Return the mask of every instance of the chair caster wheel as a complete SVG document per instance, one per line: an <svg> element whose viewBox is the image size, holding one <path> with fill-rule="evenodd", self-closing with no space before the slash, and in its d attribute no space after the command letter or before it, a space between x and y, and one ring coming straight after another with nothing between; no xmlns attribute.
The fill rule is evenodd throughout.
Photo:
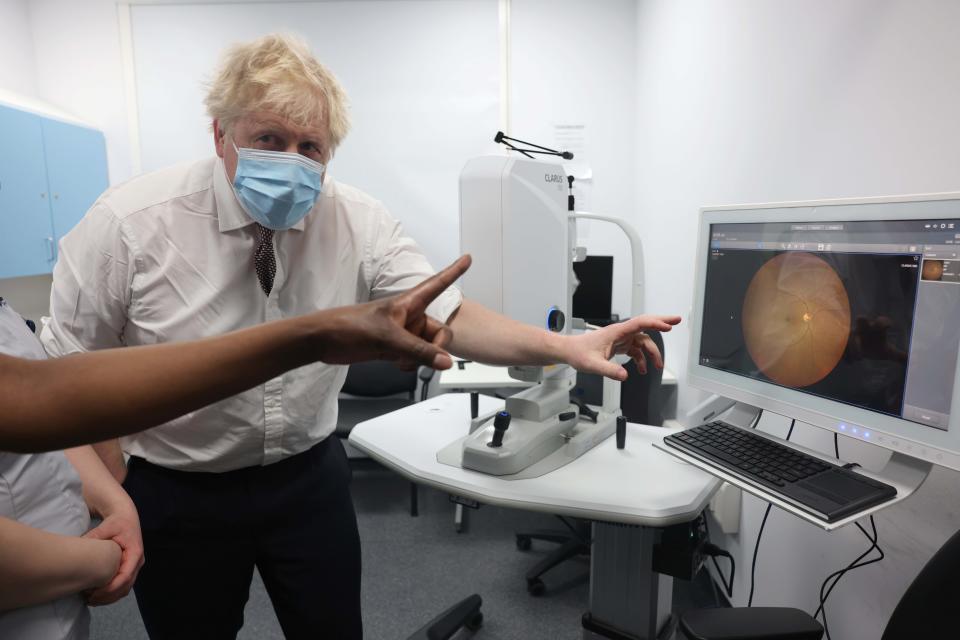
<svg viewBox="0 0 960 640"><path fill-rule="evenodd" d="M541 596L545 591L545 585L543 581L538 578L527 580L527 588L528 592L533 596Z"/></svg>
<svg viewBox="0 0 960 640"><path fill-rule="evenodd" d="M472 617L467 621L465 625L467 629L474 632L478 630L482 627L483 620L483 616L482 612L478 612Z"/></svg>
<svg viewBox="0 0 960 640"><path fill-rule="evenodd" d="M530 537L526 536L516 535L516 546L518 550L522 551L526 551L530 550L532 545L532 541Z"/></svg>

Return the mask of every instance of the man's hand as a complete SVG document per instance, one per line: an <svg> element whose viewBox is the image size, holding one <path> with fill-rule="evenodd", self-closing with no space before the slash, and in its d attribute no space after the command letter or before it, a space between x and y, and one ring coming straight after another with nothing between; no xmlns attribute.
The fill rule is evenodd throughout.
<svg viewBox="0 0 960 640"><path fill-rule="evenodd" d="M84 537L113 541L121 548L121 555L119 568L111 580L103 586L93 590L87 594L87 605L97 606L110 604L126 596L132 588L138 573L144 562L144 552L138 515L134 506L131 502L107 514L99 526L86 533Z"/></svg>
<svg viewBox="0 0 960 640"><path fill-rule="evenodd" d="M627 380L627 372L622 366L609 360L616 354L626 354L635 361L639 373L645 374L647 370L647 359L651 359L654 366L663 368L663 360L658 348L650 337L642 331L646 329L652 329L667 333L682 320L679 316L664 316L642 315L626 321L568 338L565 361L579 371L599 374L621 381Z"/></svg>
<svg viewBox="0 0 960 640"><path fill-rule="evenodd" d="M453 363L445 348L452 336L449 327L426 315L426 307L441 293L455 282L471 265L470 255L464 255L448 267L409 291L383 300L324 311L316 316L320 325L320 361L332 364L349 364L360 361L378 359L396 361L401 368L414 368L418 365L430 366L436 369L449 369Z"/></svg>

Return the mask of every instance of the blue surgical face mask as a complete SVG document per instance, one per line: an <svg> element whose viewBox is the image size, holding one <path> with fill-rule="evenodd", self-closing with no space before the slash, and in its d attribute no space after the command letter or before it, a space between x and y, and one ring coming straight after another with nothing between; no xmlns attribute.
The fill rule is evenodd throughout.
<svg viewBox="0 0 960 640"><path fill-rule="evenodd" d="M322 190L322 178L325 166L298 153L280 152L235 147L239 159L233 183L237 197L248 215L263 226L273 230L289 229L306 216L313 207Z"/></svg>

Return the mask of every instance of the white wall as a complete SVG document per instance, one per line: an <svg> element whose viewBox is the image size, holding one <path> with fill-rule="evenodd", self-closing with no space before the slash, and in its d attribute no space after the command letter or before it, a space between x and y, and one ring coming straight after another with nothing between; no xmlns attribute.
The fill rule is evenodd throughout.
<svg viewBox="0 0 960 640"><path fill-rule="evenodd" d="M960 4L948 1L807 0L803 2L640 0L638 14L637 198L640 214L636 221L647 246L648 308L687 313L690 305L698 208L707 205L960 190L960 88L955 61L960 57ZM915 496L878 517L882 545L889 555L885 561L848 575L831 597L829 609L833 638L874 640L879 634L900 594L929 555L960 525L956 488L960 474L939 470ZM792 604L813 612L821 579L865 551L866 541L854 527L827 534L773 509L760 551L755 604ZM757 500L747 499L743 534L726 542L738 555L737 602L745 603L750 560L761 511ZM688 335L685 326L667 337L667 363L681 375L685 369ZM808 441L822 440L822 433L800 427L795 437ZM785 435L785 422L771 419L764 426ZM684 388L681 404L687 408L698 396Z"/></svg>
<svg viewBox="0 0 960 640"><path fill-rule="evenodd" d="M37 96L105 132L110 183L116 184L132 177L134 164L128 120L128 107L125 97L116 0L29 0L30 23L36 61Z"/></svg>
<svg viewBox="0 0 960 640"><path fill-rule="evenodd" d="M565 166L579 177L588 166L593 179L577 182L577 208L627 218L635 216L636 200L634 185L636 170L635 132L636 128L636 3L632 0L606 0L602 2L584 2L580 0L511 0L510 135L546 146L565 147L557 135L557 126L583 125L582 146L574 149L575 160ZM607 223L578 223L578 243L597 255L615 255L614 313L629 314L629 246L620 230Z"/></svg>
<svg viewBox="0 0 960 640"><path fill-rule="evenodd" d="M36 97L36 85L35 80L36 66L30 29L27 0L0 0L0 62L0 90L31 97Z"/></svg>
<svg viewBox="0 0 960 640"><path fill-rule="evenodd" d="M0 0L0 92L7 92L39 100L104 131L106 138L110 180L113 185L132 176L134 159L131 151L127 104L125 98L116 0Z"/></svg>

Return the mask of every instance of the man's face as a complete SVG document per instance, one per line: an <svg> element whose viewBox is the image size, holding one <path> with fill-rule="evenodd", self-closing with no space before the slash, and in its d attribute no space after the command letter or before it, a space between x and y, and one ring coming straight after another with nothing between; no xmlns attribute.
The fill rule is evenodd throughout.
<svg viewBox="0 0 960 640"><path fill-rule="evenodd" d="M219 122L215 120L213 128L217 155L223 159L228 179L233 182L237 165L237 153L234 147L297 153L326 165L331 158L330 137L327 127L322 124L312 127L302 127L279 115L264 111L258 111L249 113L237 119L229 131L223 131Z"/></svg>

